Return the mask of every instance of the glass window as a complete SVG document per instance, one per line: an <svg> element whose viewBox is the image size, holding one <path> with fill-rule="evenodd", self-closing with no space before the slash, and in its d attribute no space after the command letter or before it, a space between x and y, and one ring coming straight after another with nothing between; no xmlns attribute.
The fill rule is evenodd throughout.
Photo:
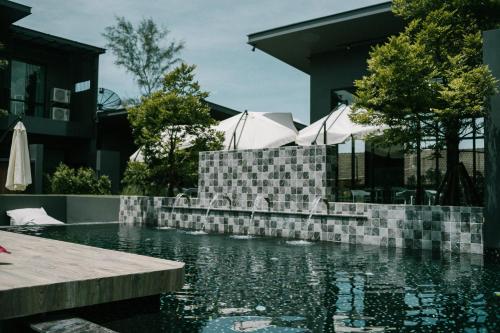
<svg viewBox="0 0 500 333"><path fill-rule="evenodd" d="M11 63L11 85L10 108L10 112L14 114L20 114L24 112L27 115L42 117L44 113L45 91L45 72L43 67L14 60Z"/></svg>
<svg viewBox="0 0 500 333"><path fill-rule="evenodd" d="M332 109L336 107L337 105L341 104L352 105L354 101L354 88L345 88L347 89L332 90L331 93L331 107Z"/></svg>

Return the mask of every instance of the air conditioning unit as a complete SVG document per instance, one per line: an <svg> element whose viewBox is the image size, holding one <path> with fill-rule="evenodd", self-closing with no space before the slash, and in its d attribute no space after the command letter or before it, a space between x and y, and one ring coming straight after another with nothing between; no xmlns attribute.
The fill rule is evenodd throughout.
<svg viewBox="0 0 500 333"><path fill-rule="evenodd" d="M69 109L57 107L52 107L51 114L51 119L55 120L64 121L69 121L70 111Z"/></svg>
<svg viewBox="0 0 500 333"><path fill-rule="evenodd" d="M53 88L52 95L52 101L57 103L68 104L70 103L70 100L71 92L72 91L59 88Z"/></svg>

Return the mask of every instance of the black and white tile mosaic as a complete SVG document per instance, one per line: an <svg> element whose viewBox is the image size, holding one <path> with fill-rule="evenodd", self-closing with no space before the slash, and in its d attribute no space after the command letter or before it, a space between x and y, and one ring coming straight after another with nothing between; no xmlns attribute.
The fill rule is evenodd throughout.
<svg viewBox="0 0 500 333"><path fill-rule="evenodd" d="M121 197L120 221L125 222L201 230L217 233L244 234L310 240L316 240L365 245L372 245L390 248L405 248L446 252L479 254L483 254L482 229L483 213L482 208L369 204L365 203L329 203L330 210L326 205L320 205L308 222L308 213L300 213L265 211L257 211L252 221L250 210L223 208L212 208L207 218L207 208L201 207L198 199L187 200L183 197L180 201L173 198ZM175 200L177 205L172 209Z"/></svg>
<svg viewBox="0 0 500 333"><path fill-rule="evenodd" d="M273 211L309 211L309 204L317 195L328 200L333 200L333 191L335 182L336 148L332 146L322 146L300 147L291 146L273 149L229 151L207 152L200 153L199 168L198 197L206 205L217 193L228 196L235 207L251 209L258 194L262 195L269 199L273 206Z"/></svg>

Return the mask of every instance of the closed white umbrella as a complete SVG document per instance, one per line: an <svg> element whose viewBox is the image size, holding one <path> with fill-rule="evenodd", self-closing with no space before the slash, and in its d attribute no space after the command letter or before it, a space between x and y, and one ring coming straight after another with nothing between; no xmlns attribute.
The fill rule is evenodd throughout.
<svg viewBox="0 0 500 333"><path fill-rule="evenodd" d="M223 145L225 150L236 149L253 149L276 148L295 141L298 132L293 122L293 118L291 113L272 113L250 112L246 111L240 115L237 115L222 121L218 125L214 127L215 130L224 133L225 140Z"/></svg>
<svg viewBox="0 0 500 333"><path fill-rule="evenodd" d="M357 124L351 121L350 116L353 111L348 105L341 105L329 114L300 131L295 142L299 145L304 146L309 146L315 144L321 145L322 144L340 144L351 138L356 139L364 139L367 135L383 131L389 127L385 126L369 126Z"/></svg>
<svg viewBox="0 0 500 333"><path fill-rule="evenodd" d="M5 186L9 191L24 191L32 182L30 165L30 161L26 129L22 122L19 121L14 128L7 174L7 178Z"/></svg>

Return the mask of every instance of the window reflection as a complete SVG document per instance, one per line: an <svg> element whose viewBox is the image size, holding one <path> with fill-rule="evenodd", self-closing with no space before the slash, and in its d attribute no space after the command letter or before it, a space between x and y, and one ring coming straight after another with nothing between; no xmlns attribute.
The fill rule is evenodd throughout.
<svg viewBox="0 0 500 333"><path fill-rule="evenodd" d="M26 114L26 115L42 117L44 114L45 76L45 72L43 67L14 60L11 64L11 85L10 108L10 112L17 115Z"/></svg>

